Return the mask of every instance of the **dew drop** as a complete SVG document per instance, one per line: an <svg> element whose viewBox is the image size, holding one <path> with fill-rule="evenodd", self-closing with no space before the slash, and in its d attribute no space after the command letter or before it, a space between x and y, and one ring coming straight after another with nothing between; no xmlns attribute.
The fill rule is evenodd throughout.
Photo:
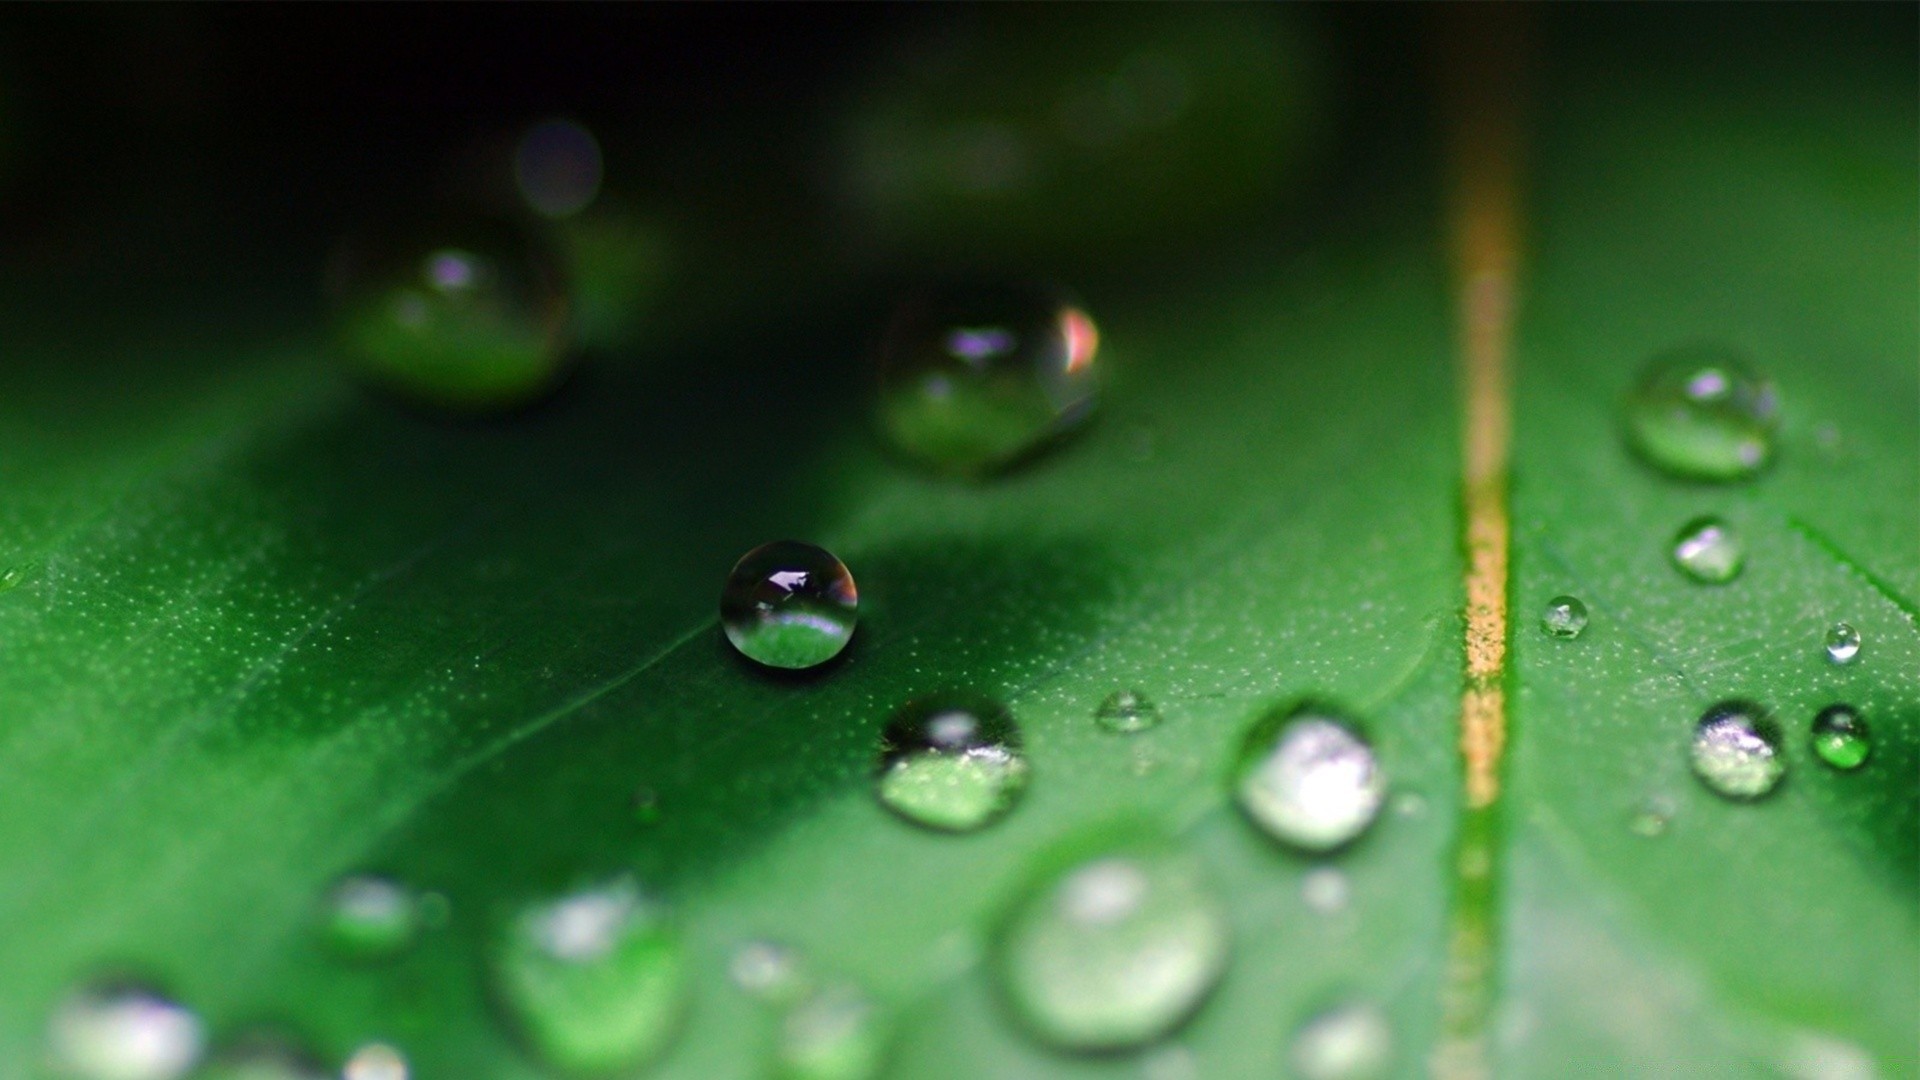
<svg viewBox="0 0 1920 1080"><path fill-rule="evenodd" d="M10 590L18 586L25 580L26 574L25 568L20 566L10 566L0 571L0 592Z"/></svg>
<svg viewBox="0 0 1920 1080"><path fill-rule="evenodd" d="M1729 798L1741 800L1759 799L1774 789L1785 773L1786 763L1781 753L1778 726L1759 706L1743 701L1728 701L1711 707L1699 720L1691 744L1692 769L1712 790Z"/></svg>
<svg viewBox="0 0 1920 1080"><path fill-rule="evenodd" d="M906 455L938 471L969 475L986 474L1010 465L1086 419L1095 400L1098 334L1089 316L1050 290L1023 285L944 291L910 300L897 314L881 347L879 423L893 444Z"/></svg>
<svg viewBox="0 0 1920 1080"><path fill-rule="evenodd" d="M1095 720L1105 730L1120 733L1133 733L1148 730L1160 722L1161 716L1153 702L1138 690L1117 690L1104 699L1096 711Z"/></svg>
<svg viewBox="0 0 1920 1080"><path fill-rule="evenodd" d="M880 1073L887 1047L887 1028L872 1001L856 988L843 983L834 983L821 987L793 1006L782 1019L777 1037L773 1074L779 1080L868 1080Z"/></svg>
<svg viewBox="0 0 1920 1080"><path fill-rule="evenodd" d="M1652 796L1645 800L1633 812L1628 820L1628 829L1636 835L1651 839L1666 834L1676 810L1673 800L1664 796Z"/></svg>
<svg viewBox="0 0 1920 1080"><path fill-rule="evenodd" d="M343 1066L342 1073L344 1080L408 1080L410 1069L408 1061L398 1049L386 1043L375 1042L362 1045L354 1050Z"/></svg>
<svg viewBox="0 0 1920 1080"><path fill-rule="evenodd" d="M1863 639L1859 631L1849 623L1837 622L1829 629L1824 642L1825 652L1829 660L1836 665L1844 665L1852 663L1857 657L1862 647Z"/></svg>
<svg viewBox="0 0 1920 1080"><path fill-rule="evenodd" d="M1219 905L1192 865L1166 853L1125 853L1086 860L1042 879L1016 910L998 944L998 971L1002 988L1015 1014L1041 1041L1071 1050L1112 1051L1141 1048L1171 1033L1192 1016L1223 975L1230 953L1230 928Z"/></svg>
<svg viewBox="0 0 1920 1080"><path fill-rule="evenodd" d="M799 541L777 541L752 549L738 561L727 579L721 598L721 618L725 634L740 653L765 666L786 669L803 669L817 666L840 654L851 639L856 625L858 600L854 579L844 564L825 549Z"/></svg>
<svg viewBox="0 0 1920 1080"><path fill-rule="evenodd" d="M629 799L629 806L634 820L641 825L657 825L661 816L660 797L657 791L650 787L640 787L633 791Z"/></svg>
<svg viewBox="0 0 1920 1080"><path fill-rule="evenodd" d="M1347 876L1336 868L1323 866L1311 870L1302 878L1302 898L1309 908L1323 915L1332 915L1344 910L1350 899L1351 889Z"/></svg>
<svg viewBox="0 0 1920 1080"><path fill-rule="evenodd" d="M1770 383L1752 373L1740 359L1723 349L1696 346L1665 355L1650 366L1628 398L1627 415L1628 440L1642 458L1660 470L1685 479L1724 481L1745 479L1761 471L1773 457L1778 401Z"/></svg>
<svg viewBox="0 0 1920 1080"><path fill-rule="evenodd" d="M781 1003L794 1001L807 990L809 981L800 956L793 948L773 941L755 940L744 943L734 950L728 964L728 975L733 984L744 993L762 1002Z"/></svg>
<svg viewBox="0 0 1920 1080"><path fill-rule="evenodd" d="M1814 750L1821 760L1836 769L1851 770L1863 765L1871 753L1872 743L1866 722L1853 707L1845 704L1835 704L1822 709L1812 721L1812 737Z"/></svg>
<svg viewBox="0 0 1920 1080"><path fill-rule="evenodd" d="M908 702L884 729L876 792L883 805L913 823L940 831L967 832L992 824L1010 810L1025 789L1030 771L1017 725L1005 707L983 696L962 692L946 692Z"/></svg>
<svg viewBox="0 0 1920 1080"><path fill-rule="evenodd" d="M1690 578L1703 583L1718 584L1730 581L1738 575L1744 566L1745 550L1743 542L1732 526L1718 517L1702 516L1688 522L1675 534L1671 554L1674 564Z"/></svg>
<svg viewBox="0 0 1920 1080"><path fill-rule="evenodd" d="M58 1006L50 1022L49 1051L58 1070L84 1080L174 1080L187 1074L198 1062L204 1050L206 1034L202 1021L193 1011L149 989L131 984L103 984L78 990Z"/></svg>
<svg viewBox="0 0 1920 1080"><path fill-rule="evenodd" d="M387 878L369 875L355 875L340 879L329 892L326 903L324 926L329 943L340 953L349 957L369 960L389 958L406 950L416 939L422 927L423 919L419 897L406 886Z"/></svg>
<svg viewBox="0 0 1920 1080"><path fill-rule="evenodd" d="M1376 1007L1366 1004L1346 1004L1324 1011L1308 1019L1294 1033L1289 1050L1289 1057L1294 1075L1304 1080L1372 1080L1389 1074L1392 1054L1392 1031L1384 1015Z"/></svg>
<svg viewBox="0 0 1920 1080"><path fill-rule="evenodd" d="M1313 706L1275 715L1255 724L1235 773L1235 798L1248 817L1273 838L1304 851L1323 852L1338 848L1362 834L1376 818L1384 797L1385 782L1372 747L1341 720Z"/></svg>
<svg viewBox="0 0 1920 1080"><path fill-rule="evenodd" d="M591 1072L634 1068L656 1057L670 1041L684 1008L687 981L685 949L661 905L642 895L636 883L625 877L530 907L511 924L494 959L499 995L535 1052L556 1068Z"/></svg>
<svg viewBox="0 0 1920 1080"><path fill-rule="evenodd" d="M1570 639L1578 637L1588 625L1589 615L1586 605L1576 597L1560 594L1549 601L1541 617L1542 630L1551 637Z"/></svg>

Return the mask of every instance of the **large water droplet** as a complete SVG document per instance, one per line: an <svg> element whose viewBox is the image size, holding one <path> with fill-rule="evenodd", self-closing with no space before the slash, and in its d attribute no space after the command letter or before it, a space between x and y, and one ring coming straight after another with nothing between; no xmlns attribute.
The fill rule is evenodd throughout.
<svg viewBox="0 0 1920 1080"><path fill-rule="evenodd" d="M82 1080L176 1080L195 1066L204 1050L206 1034L203 1023L191 1010L147 988L129 984L104 984L77 991L60 1004L51 1018L49 1034L49 1053L57 1069Z"/></svg>
<svg viewBox="0 0 1920 1080"><path fill-rule="evenodd" d="M1095 719L1103 729L1120 733L1131 733L1143 731L1156 726L1162 717L1154 703L1141 692L1134 690L1118 690L1104 699L1096 711Z"/></svg>
<svg viewBox="0 0 1920 1080"><path fill-rule="evenodd" d="M721 598L721 620L727 637L742 654L768 667L802 669L817 666L835 657L846 647L855 629L858 605L856 585L846 566L823 548L797 541L777 541L752 549L738 561L727 579Z"/></svg>
<svg viewBox="0 0 1920 1080"><path fill-rule="evenodd" d="M909 456L940 471L978 475L1007 466L1085 419L1095 402L1097 334L1092 321L1079 309L1044 288L1007 286L943 292L912 300L899 311L884 341L881 358L880 422L893 444Z"/></svg>
<svg viewBox="0 0 1920 1080"><path fill-rule="evenodd" d="M1872 751L1871 739L1866 722L1854 708L1845 704L1833 704L1821 710L1812 722L1812 737L1814 750L1821 760L1836 769L1851 770L1863 765Z"/></svg>
<svg viewBox="0 0 1920 1080"><path fill-rule="evenodd" d="M494 960L500 995L532 1047L551 1065L567 1070L598 1071L633 1068L655 1057L674 1035L684 1004L687 977L684 947L661 905L644 896L631 880L622 878L529 908L509 928Z"/></svg>
<svg viewBox="0 0 1920 1080"><path fill-rule="evenodd" d="M1570 595L1555 596L1549 601L1541 616L1542 630L1550 636L1569 639L1579 636L1587 626L1589 619L1588 609L1582 601Z"/></svg>
<svg viewBox="0 0 1920 1080"><path fill-rule="evenodd" d="M1712 584L1726 583L1736 577L1743 567L1745 555L1744 543L1731 525L1717 517L1703 516L1688 521L1675 535L1671 555L1674 563L1683 573L1697 581Z"/></svg>
<svg viewBox="0 0 1920 1080"><path fill-rule="evenodd" d="M1230 929L1221 909L1192 864L1166 853L1111 854L1073 865L1042 880L1016 910L999 943L998 966L1002 987L1016 1014L1033 1034L1049 1044L1073 1050L1110 1051L1138 1048L1164 1037L1189 1019L1222 976L1230 954Z"/></svg>
<svg viewBox="0 0 1920 1080"><path fill-rule="evenodd" d="M777 1080L869 1080L881 1071L887 1046L887 1028L873 1002L858 989L843 983L831 983L812 993L792 1007L782 1019L777 1037L773 1073Z"/></svg>
<svg viewBox="0 0 1920 1080"><path fill-rule="evenodd" d="M335 949L347 956L364 959L380 959L397 955L411 945L418 935L423 921L418 898L412 890L394 880L370 875L356 875L341 879L331 890L326 901L325 930L329 941Z"/></svg>
<svg viewBox="0 0 1920 1080"><path fill-rule="evenodd" d="M1696 347L1671 353L1652 364L1628 398L1627 429L1630 442L1644 459L1667 473L1683 478L1716 481L1740 480L1761 471L1772 458L1778 405L1771 384L1755 375L1736 357L1721 349Z"/></svg>
<svg viewBox="0 0 1920 1080"><path fill-rule="evenodd" d="M1242 810L1269 835L1294 847L1313 852L1329 851L1354 839L1374 821L1384 798L1385 782L1372 747L1339 718L1314 706L1268 717L1253 728L1235 773L1234 793Z"/></svg>
<svg viewBox="0 0 1920 1080"><path fill-rule="evenodd" d="M1388 1075L1392 1054L1392 1031L1384 1015L1376 1008L1367 1004L1348 1004L1329 1009L1308 1019L1294 1033L1289 1051L1289 1058L1295 1075L1302 1080L1371 1080Z"/></svg>
<svg viewBox="0 0 1920 1080"><path fill-rule="evenodd" d="M877 785L878 799L892 811L917 824L942 831L963 832L985 827L1009 811L1025 789L1030 769L1022 749L1019 729L1005 707L978 694L947 692L908 702L885 728Z"/></svg>
<svg viewBox="0 0 1920 1080"><path fill-rule="evenodd" d="M1786 763L1780 749L1780 737L1777 725L1758 705L1740 701L1727 701L1710 708L1697 723L1691 746L1692 769L1714 791L1730 798L1745 800L1758 799L1773 790L1785 773Z"/></svg>
<svg viewBox="0 0 1920 1080"><path fill-rule="evenodd" d="M1856 628L1845 622L1837 622L1831 627L1826 636L1824 644L1826 655L1831 662L1837 665L1851 664L1857 657L1861 649L1863 641L1862 636Z"/></svg>

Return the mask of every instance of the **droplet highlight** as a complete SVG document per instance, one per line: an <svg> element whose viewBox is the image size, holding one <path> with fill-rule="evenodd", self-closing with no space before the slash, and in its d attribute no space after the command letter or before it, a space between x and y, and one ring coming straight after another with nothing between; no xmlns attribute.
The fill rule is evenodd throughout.
<svg viewBox="0 0 1920 1080"><path fill-rule="evenodd" d="M1755 374L1731 351L1709 347L1693 347L1668 354L1650 366L1627 399L1627 431L1630 443L1644 461L1671 475L1691 480L1726 481L1745 479L1764 469L1773 457L1778 416L1776 395L1771 383Z"/></svg>
<svg viewBox="0 0 1920 1080"><path fill-rule="evenodd" d="M786 1012L778 1029L772 1073L779 1080L868 1080L880 1074L886 1056L888 1028L875 1004L861 991L845 983L830 983L805 997Z"/></svg>
<svg viewBox="0 0 1920 1080"><path fill-rule="evenodd" d="M1551 599L1543 610L1541 624L1543 631L1550 636L1565 639L1575 639L1583 632L1589 622L1589 614L1586 605L1576 597L1562 594Z"/></svg>
<svg viewBox="0 0 1920 1080"><path fill-rule="evenodd" d="M1016 722L1003 705L975 693L949 692L909 701L885 727L876 791L881 804L910 822L939 831L968 832L987 826L1009 812L1024 791L1030 771Z"/></svg>
<svg viewBox="0 0 1920 1080"><path fill-rule="evenodd" d="M1816 754L1824 763L1838 770L1849 771L1862 766L1871 754L1872 744L1867 724L1856 709L1846 704L1834 704L1823 709L1815 716L1811 727L1813 746Z"/></svg>
<svg viewBox="0 0 1920 1080"><path fill-rule="evenodd" d="M1096 710L1095 718L1100 727L1111 732L1129 734L1147 730L1160 724L1161 715L1156 705L1142 692L1135 690L1117 690L1104 699Z"/></svg>
<svg viewBox="0 0 1920 1080"><path fill-rule="evenodd" d="M1718 517L1704 516L1689 521L1675 534L1671 551L1672 561L1679 570L1694 581L1710 584L1721 584L1733 580L1743 569L1745 557L1744 543L1734 527Z"/></svg>
<svg viewBox="0 0 1920 1080"><path fill-rule="evenodd" d="M1735 800L1754 800L1769 794L1783 777L1787 766L1782 754L1778 726L1757 704L1730 700L1710 708L1697 722L1691 746L1692 770L1716 793Z"/></svg>
<svg viewBox="0 0 1920 1080"><path fill-rule="evenodd" d="M1849 665L1856 660L1862 648L1863 638L1859 631L1849 623L1837 622L1830 628L1825 637L1824 644L1825 653L1830 662L1837 665Z"/></svg>
<svg viewBox="0 0 1920 1080"><path fill-rule="evenodd" d="M1350 842L1367 829L1376 818L1385 795L1385 780L1371 745L1338 716L1316 706L1270 717L1254 726L1234 773L1234 795L1242 811L1267 834L1289 846L1309 852L1327 852Z"/></svg>
<svg viewBox="0 0 1920 1080"><path fill-rule="evenodd" d="M49 1024L49 1054L57 1070L83 1080L179 1080L198 1064L207 1042L204 1024L192 1010L152 990L134 984L104 984L78 990L58 1006Z"/></svg>
<svg viewBox="0 0 1920 1080"><path fill-rule="evenodd" d="M818 666L840 654L852 638L857 620L858 598L853 576L841 561L821 547L797 541L775 541L751 550L739 560L725 582L720 604L723 629L729 641L744 656L770 668L803 669Z"/></svg>
<svg viewBox="0 0 1920 1080"><path fill-rule="evenodd" d="M1294 1075L1303 1080L1376 1080L1389 1074L1392 1061L1393 1032L1386 1018L1376 1007L1366 1004L1348 1004L1329 1009L1308 1019L1294 1032L1289 1049L1289 1059Z"/></svg>
<svg viewBox="0 0 1920 1080"><path fill-rule="evenodd" d="M349 1056L342 1069L343 1080L409 1080L410 1066L405 1056L396 1048L388 1044L376 1042L361 1045Z"/></svg>
<svg viewBox="0 0 1920 1080"><path fill-rule="evenodd" d="M338 953L353 959L374 960L390 958L406 950L416 940L424 921L419 898L410 888L389 878L369 875L355 875L340 879L329 892L325 907L324 929L329 943Z"/></svg>

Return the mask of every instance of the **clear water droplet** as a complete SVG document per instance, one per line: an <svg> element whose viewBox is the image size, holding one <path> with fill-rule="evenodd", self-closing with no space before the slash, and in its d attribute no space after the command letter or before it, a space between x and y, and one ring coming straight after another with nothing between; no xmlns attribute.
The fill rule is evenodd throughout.
<svg viewBox="0 0 1920 1080"><path fill-rule="evenodd" d="M408 1080L410 1069L408 1061L398 1049L386 1043L375 1042L362 1045L354 1050L343 1066L342 1073L344 1080Z"/></svg>
<svg viewBox="0 0 1920 1080"><path fill-rule="evenodd" d="M566 1070L598 1071L635 1068L659 1055L675 1032L685 1004L687 978L685 950L662 905L644 896L634 882L624 877L527 908L509 927L494 960L499 995L532 1048L550 1065Z"/></svg>
<svg viewBox="0 0 1920 1080"><path fill-rule="evenodd" d="M1811 729L1814 750L1821 760L1836 769L1851 770L1863 766L1872 751L1872 741L1866 722L1854 708L1845 704L1835 704L1822 709L1813 720Z"/></svg>
<svg viewBox="0 0 1920 1080"><path fill-rule="evenodd" d="M1643 459L1666 473L1686 479L1722 481L1742 480L1763 470L1774 455L1777 399L1770 383L1751 372L1741 360L1724 349L1695 347L1669 353L1650 366L1627 400L1627 431L1630 443Z"/></svg>
<svg viewBox="0 0 1920 1080"><path fill-rule="evenodd" d="M857 619L857 589L847 566L823 548L797 541L777 541L752 549L738 561L727 579L721 598L721 618L725 634L739 652L764 666L786 669L802 669L817 666L840 654L853 635Z"/></svg>
<svg viewBox="0 0 1920 1080"><path fill-rule="evenodd" d="M884 806L915 824L943 831L964 832L982 828L1008 813L1025 789L1030 771L1017 725L1005 707L983 696L962 692L947 692L911 701L896 714L884 731L876 792Z"/></svg>
<svg viewBox="0 0 1920 1080"><path fill-rule="evenodd" d="M221 1052L209 1063L193 1074L194 1080L330 1080L331 1071L323 1067L310 1055L276 1036L257 1033L243 1038Z"/></svg>
<svg viewBox="0 0 1920 1080"><path fill-rule="evenodd" d="M1236 770L1234 793L1242 810L1265 832L1288 845L1310 852L1330 851L1351 841L1367 829L1376 818L1385 794L1385 782L1372 747L1340 718L1315 706L1269 717L1254 726Z"/></svg>
<svg viewBox="0 0 1920 1080"><path fill-rule="evenodd" d="M57 1069L82 1080L174 1080L187 1074L199 1061L205 1047L206 1031L199 1017L184 1006L152 990L133 984L110 983L79 989L58 1006L49 1023L49 1053Z"/></svg>
<svg viewBox="0 0 1920 1080"><path fill-rule="evenodd" d="M1559 595L1549 601L1541 616L1542 630L1550 636L1567 639L1577 638L1587 626L1589 619L1588 609L1582 601L1570 595Z"/></svg>
<svg viewBox="0 0 1920 1080"><path fill-rule="evenodd" d="M760 1001L770 1003L784 1003L796 1000L809 988L809 981L801 956L791 947L773 941L755 940L744 943L734 950L728 964L729 978L742 992Z"/></svg>
<svg viewBox="0 0 1920 1080"><path fill-rule="evenodd" d="M26 574L25 568L20 566L10 566L0 571L0 593L15 588L25 580Z"/></svg>
<svg viewBox="0 0 1920 1080"><path fill-rule="evenodd" d="M1826 635L1824 644L1826 655L1831 662L1837 665L1851 664L1857 658L1863 643L1862 634L1850 624L1845 622L1837 622L1831 627Z"/></svg>
<svg viewBox="0 0 1920 1080"><path fill-rule="evenodd" d="M1086 419L1095 401L1098 334L1089 316L1048 288L1001 286L947 291L915 298L901 308L888 331L881 353L880 424L893 444L906 455L932 468L951 473L977 475L1007 467Z"/></svg>
<svg viewBox="0 0 1920 1080"><path fill-rule="evenodd" d="M1636 835L1647 838L1653 838L1666 834L1676 810L1674 800L1664 796L1652 796L1643 801L1628 819L1628 829Z"/></svg>
<svg viewBox="0 0 1920 1080"><path fill-rule="evenodd" d="M1349 902L1351 889L1347 876L1335 867L1321 866L1311 870L1302 878L1302 898L1309 908L1323 915L1332 915L1344 910Z"/></svg>
<svg viewBox="0 0 1920 1080"><path fill-rule="evenodd" d="M1294 1074L1302 1080L1372 1080L1389 1074L1392 1058L1392 1030L1385 1016L1374 1006L1367 1004L1345 1004L1313 1015L1294 1032L1289 1050L1289 1058Z"/></svg>
<svg viewBox="0 0 1920 1080"><path fill-rule="evenodd" d="M1144 1047L1171 1033L1192 1016L1219 981L1230 957L1230 930L1222 910L1193 865L1168 853L1110 854L1084 861L1042 879L1016 910L998 944L998 971L1004 994L1029 1031L1046 1043L1071 1050L1112 1051Z"/></svg>
<svg viewBox="0 0 1920 1080"><path fill-rule="evenodd" d="M1758 706L1748 702L1730 701L1713 706L1698 720L1691 746L1692 768L1713 791L1732 799L1751 800L1765 796L1775 788L1786 772L1777 724Z"/></svg>
<svg viewBox="0 0 1920 1080"><path fill-rule="evenodd" d="M423 922L419 899L411 889L391 879L369 875L354 875L342 879L332 887L326 901L324 927L329 942L337 951L352 958L372 960L392 957L407 949L417 938Z"/></svg>
<svg viewBox="0 0 1920 1080"><path fill-rule="evenodd" d="M1133 733L1147 730L1157 725L1161 718L1158 708L1147 696L1136 690L1117 690L1104 699L1096 711L1095 720L1105 730L1120 733Z"/></svg>
<svg viewBox="0 0 1920 1080"><path fill-rule="evenodd" d="M880 1073L887 1050L887 1027L878 1009L864 993L846 983L831 983L806 996L791 1008L782 1019L777 1037L773 1074L779 1080L869 1080Z"/></svg>
<svg viewBox="0 0 1920 1080"><path fill-rule="evenodd" d="M1690 578L1703 583L1718 584L1732 581L1744 567L1745 550L1744 543L1735 529L1722 519L1710 515L1689 520L1675 535L1671 554L1674 564Z"/></svg>

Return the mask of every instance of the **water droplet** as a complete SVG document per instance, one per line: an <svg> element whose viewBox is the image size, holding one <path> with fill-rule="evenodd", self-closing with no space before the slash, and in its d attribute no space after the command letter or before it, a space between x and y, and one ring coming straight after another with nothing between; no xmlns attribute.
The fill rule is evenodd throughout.
<svg viewBox="0 0 1920 1080"><path fill-rule="evenodd" d="M630 809L636 822L643 825L657 824L661 816L660 797L657 791L650 787L639 787L630 796Z"/></svg>
<svg viewBox="0 0 1920 1080"><path fill-rule="evenodd" d="M893 444L908 456L943 472L978 475L1006 467L1084 420L1095 402L1097 333L1089 316L1047 289L1011 286L945 292L916 299L902 307L886 336L881 355L880 422Z"/></svg>
<svg viewBox="0 0 1920 1080"><path fill-rule="evenodd" d="M726 636L743 655L765 666L787 669L811 668L834 658L846 647L854 632L857 615L857 589L848 568L825 549L799 541L777 541L752 549L738 561L727 579L721 599L721 619Z"/></svg>
<svg viewBox="0 0 1920 1080"><path fill-rule="evenodd" d="M807 990L809 983L801 957L792 948L773 941L757 940L744 943L735 950L729 960L728 973L731 980L741 991L763 1002L778 1003L794 1001Z"/></svg>
<svg viewBox="0 0 1920 1080"><path fill-rule="evenodd" d="M244 1038L217 1055L214 1060L193 1074L195 1080L330 1080L331 1074L309 1055L277 1037L263 1034L255 1034Z"/></svg>
<svg viewBox="0 0 1920 1080"><path fill-rule="evenodd" d="M1671 559L1682 572L1700 583L1718 584L1730 581L1739 574L1744 564L1745 551L1743 542L1732 526L1717 517L1704 516L1688 521L1674 536Z"/></svg>
<svg viewBox="0 0 1920 1080"><path fill-rule="evenodd" d="M887 1046L887 1030L877 1009L866 995L845 983L833 983L819 989L792 1007L782 1019L777 1038L773 1073L778 1080L868 1080L880 1072Z"/></svg>
<svg viewBox="0 0 1920 1080"><path fill-rule="evenodd" d="M1332 915L1344 910L1350 898L1351 890L1347 876L1336 868L1323 866L1311 870L1302 878L1302 898L1309 908L1323 915Z"/></svg>
<svg viewBox="0 0 1920 1080"><path fill-rule="evenodd" d="M638 1067L662 1051L676 1030L684 1005L687 979L685 950L661 905L643 896L631 879L621 878L528 908L510 927L495 959L500 996L532 1047L551 1065L567 1070L606 1071Z"/></svg>
<svg viewBox="0 0 1920 1080"><path fill-rule="evenodd" d="M396 391L433 404L464 410L496 409L524 403L552 385L564 359L567 304L545 254L533 240L512 226L477 220L437 225L417 235L396 236L380 245L362 243L341 253L331 275L338 304L337 327L344 350L364 374Z"/></svg>
<svg viewBox="0 0 1920 1080"><path fill-rule="evenodd" d="M1029 1031L1047 1043L1073 1050L1109 1051L1139 1048L1161 1039L1187 1021L1219 981L1230 956L1230 929L1222 911L1193 865L1166 853L1111 854L1073 865L1042 880L1016 910L999 944L998 969L1004 992Z"/></svg>
<svg viewBox="0 0 1920 1080"><path fill-rule="evenodd" d="M1844 665L1853 662L1859 654L1863 643L1861 633L1847 622L1837 622L1830 629L1825 638L1825 652L1830 661L1837 665Z"/></svg>
<svg viewBox="0 0 1920 1080"><path fill-rule="evenodd" d="M1156 705L1141 692L1134 690L1118 690L1106 697L1096 711L1095 719L1103 729L1120 733L1134 733L1152 728L1160 722L1161 717Z"/></svg>
<svg viewBox="0 0 1920 1080"><path fill-rule="evenodd" d="M326 902L325 929L329 942L340 952L351 957L370 960L392 957L408 948L417 937L423 922L418 900L412 890L393 880L377 876L355 875L340 880L330 891Z"/></svg>
<svg viewBox="0 0 1920 1080"><path fill-rule="evenodd" d="M1269 835L1296 848L1316 852L1332 850L1356 838L1373 822L1384 799L1385 783L1372 747L1341 720L1318 708L1310 707L1269 717L1254 727L1236 771L1235 795L1242 810Z"/></svg>
<svg viewBox="0 0 1920 1080"><path fill-rule="evenodd" d="M344 1080L408 1080L410 1069L405 1057L398 1049L388 1044L375 1042L359 1046L349 1057L341 1070Z"/></svg>
<svg viewBox="0 0 1920 1080"><path fill-rule="evenodd" d="M1670 474L1691 480L1728 481L1748 478L1764 468L1773 456L1778 405L1771 383L1753 374L1738 358L1719 348L1695 347L1673 352L1652 364L1628 399L1627 430L1631 444L1646 461Z"/></svg>
<svg viewBox="0 0 1920 1080"><path fill-rule="evenodd" d="M1589 620L1589 615L1586 605L1578 598L1568 595L1560 595L1550 600L1543 612L1541 622L1544 632L1553 637L1571 639L1579 636L1585 628Z"/></svg>
<svg viewBox="0 0 1920 1080"><path fill-rule="evenodd" d="M1739 701L1727 701L1710 708L1699 720L1693 737L1691 751L1693 771L1720 795L1743 800L1758 799L1773 790L1785 773L1786 763L1781 753L1778 727L1758 705Z"/></svg>
<svg viewBox="0 0 1920 1080"><path fill-rule="evenodd" d="M15 588L25 580L26 574L25 568L20 566L11 566L0 571L0 593Z"/></svg>
<svg viewBox="0 0 1920 1080"><path fill-rule="evenodd" d="M177 1080L196 1065L204 1049L206 1034L202 1021L189 1009L149 989L131 984L102 984L72 993L56 1010L49 1025L50 1056L61 1071L84 1080Z"/></svg>
<svg viewBox="0 0 1920 1080"><path fill-rule="evenodd" d="M1628 819L1628 829L1636 835L1648 838L1654 838L1663 835L1669 827L1676 810L1674 800L1664 796L1653 796L1646 799Z"/></svg>
<svg viewBox="0 0 1920 1080"><path fill-rule="evenodd" d="M1863 765L1871 753L1872 743L1866 722L1853 707L1843 704L1833 704L1821 710L1812 722L1812 738L1815 751L1822 761L1837 769L1851 770Z"/></svg>
<svg viewBox="0 0 1920 1080"><path fill-rule="evenodd" d="M1329 1009L1310 1018L1297 1029L1292 1038L1289 1057L1295 1075L1304 1080L1371 1080L1388 1075L1392 1056L1392 1031L1384 1015L1375 1007L1365 1004L1348 1004Z"/></svg>
<svg viewBox="0 0 1920 1080"><path fill-rule="evenodd" d="M1026 787L1030 769L1022 749L1019 728L1003 705L981 696L962 692L947 692L908 702L885 728L876 791L882 804L915 824L944 831L963 832L982 828L1008 813Z"/></svg>
<svg viewBox="0 0 1920 1080"><path fill-rule="evenodd" d="M590 130L569 119L551 119L534 125L521 138L514 156L514 175L522 197L535 212L550 219L568 218L591 204L601 188L603 166L600 145Z"/></svg>

